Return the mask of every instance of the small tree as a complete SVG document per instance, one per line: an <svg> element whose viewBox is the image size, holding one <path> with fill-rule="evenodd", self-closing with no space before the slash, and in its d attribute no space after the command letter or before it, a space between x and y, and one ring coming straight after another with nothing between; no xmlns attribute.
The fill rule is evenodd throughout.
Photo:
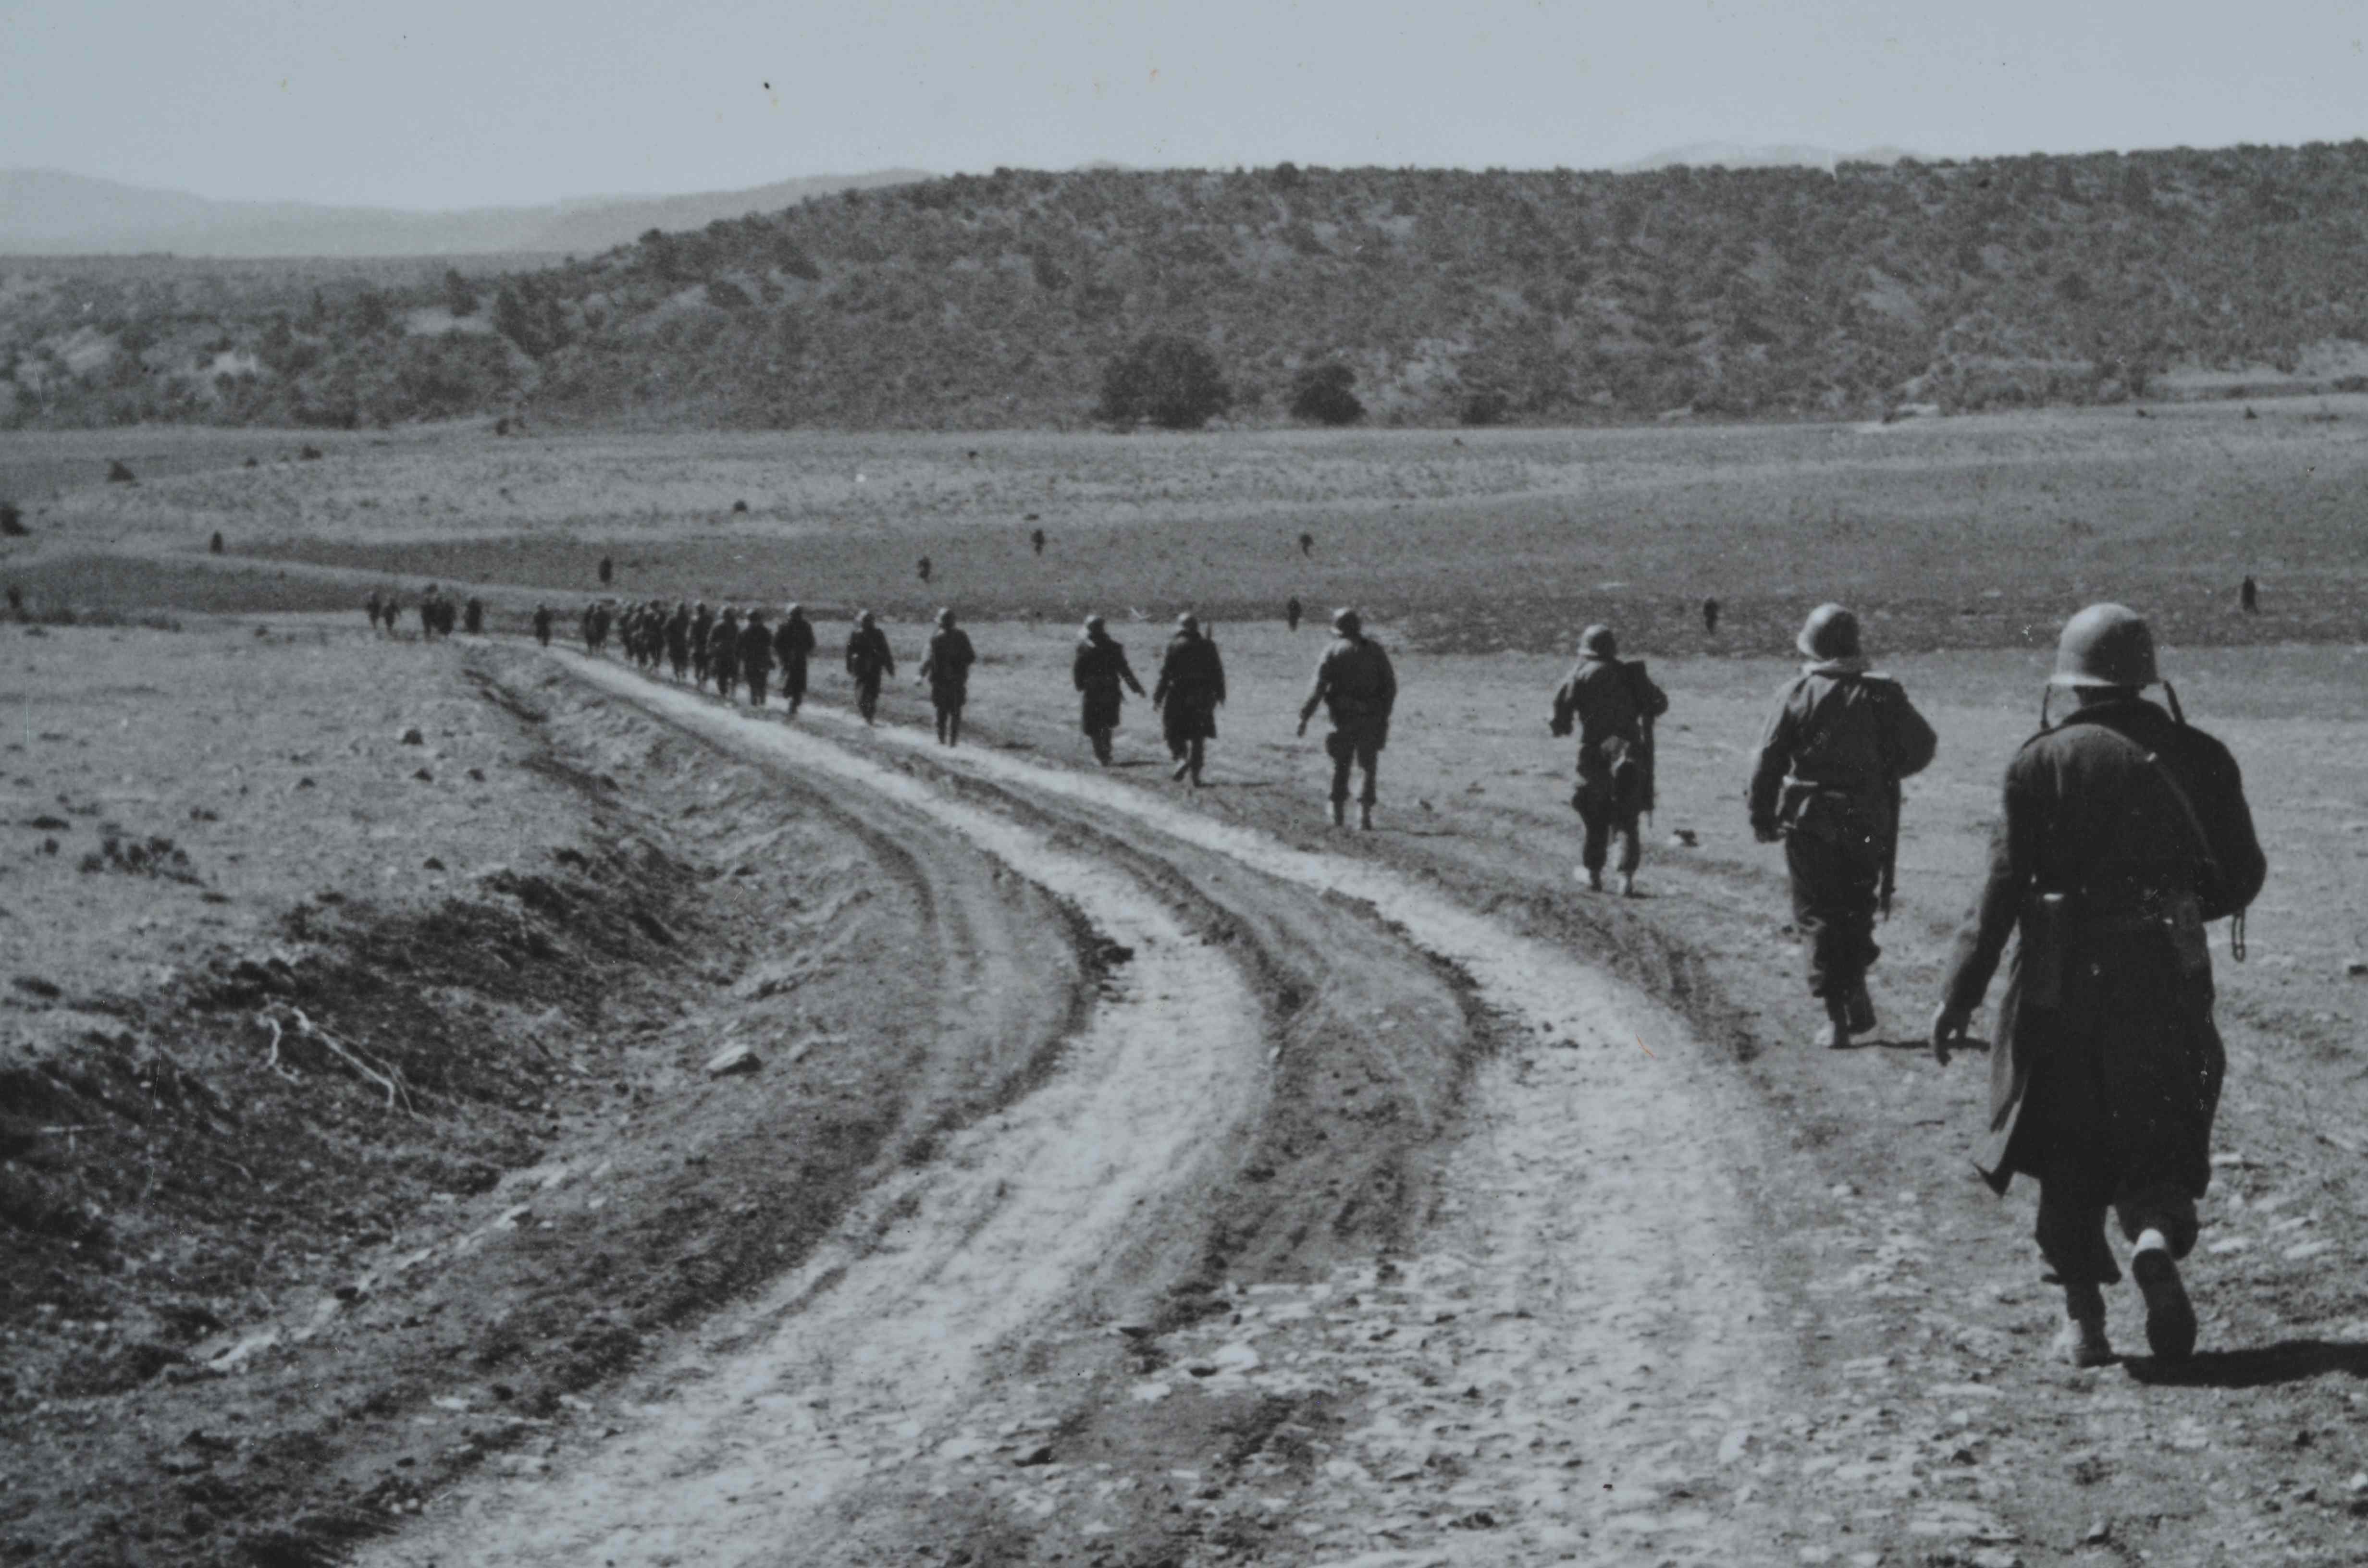
<svg viewBox="0 0 2368 1568"><path fill-rule="evenodd" d="M472 316L478 310L479 299L475 287L455 268L448 268L441 284L446 305L455 318Z"/></svg>
<svg viewBox="0 0 2368 1568"><path fill-rule="evenodd" d="M1230 405L1231 398L1212 355L1203 346L1179 336L1153 334L1145 336L1108 364L1103 376L1099 418L1115 424L1129 425L1146 420L1167 429L1194 429Z"/></svg>
<svg viewBox="0 0 2368 1568"><path fill-rule="evenodd" d="M1294 380L1290 409L1293 417L1330 426L1344 426L1358 421L1365 413L1363 404L1351 392L1355 372L1346 364L1333 362L1303 369Z"/></svg>

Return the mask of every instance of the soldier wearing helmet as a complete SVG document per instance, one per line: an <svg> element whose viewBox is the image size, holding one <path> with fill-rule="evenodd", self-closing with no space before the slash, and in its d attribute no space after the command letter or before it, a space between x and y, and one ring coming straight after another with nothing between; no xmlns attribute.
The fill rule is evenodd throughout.
<svg viewBox="0 0 2368 1568"><path fill-rule="evenodd" d="M1394 668L1381 643L1362 634L1360 615L1353 608L1343 608L1333 615L1334 639L1321 657L1312 687L1301 711L1297 731L1302 736L1318 706L1326 708L1333 727L1324 744L1334 764L1329 800L1330 823L1343 825L1352 765L1361 771L1360 827L1371 832L1377 796L1378 753L1385 747L1397 689Z"/></svg>
<svg viewBox="0 0 2368 1568"><path fill-rule="evenodd" d="M1554 697L1550 730L1560 738L1578 730L1577 782L1571 801L1584 826L1581 869L1590 889L1600 891L1611 836L1621 837L1619 880L1622 895L1632 896L1642 853L1637 822L1651 804L1651 724L1668 709L1667 695L1646 676L1642 663L1620 660L1613 631L1598 623L1581 632L1579 661Z"/></svg>
<svg viewBox="0 0 2368 1568"><path fill-rule="evenodd" d="M710 640L715 619L707 603L700 600L689 628L689 649L692 663L694 685L703 687L710 676L712 653Z"/></svg>
<svg viewBox="0 0 2368 1568"><path fill-rule="evenodd" d="M739 640L739 666L751 707L763 708L767 686L773 662L774 631L766 623L761 608L752 608L746 618Z"/></svg>
<svg viewBox="0 0 2368 1568"><path fill-rule="evenodd" d="M1189 778L1196 789L1202 783L1206 743L1216 736L1215 710L1226 701L1226 676L1214 638L1204 633L1195 615L1188 611L1178 616L1177 631L1167 643L1152 695L1153 705L1162 713L1163 736L1175 765L1171 776L1179 781Z"/></svg>
<svg viewBox="0 0 2368 1568"><path fill-rule="evenodd" d="M877 626L872 611L860 610L846 646L845 667L856 685L858 710L868 725L874 722L882 677L895 675L895 664L883 631Z"/></svg>
<svg viewBox="0 0 2368 1568"><path fill-rule="evenodd" d="M815 634L800 604L791 602L786 608L782 621L775 632L774 650L780 666L780 692L793 718L800 710L807 687L810 659L816 644Z"/></svg>
<svg viewBox="0 0 2368 1568"><path fill-rule="evenodd" d="M684 677L689 666L693 621L689 601L678 601L665 624L664 632L666 654L674 677L678 681Z"/></svg>
<svg viewBox="0 0 2368 1568"><path fill-rule="evenodd" d="M2192 1355L2197 1324L2177 1267L2197 1239L2196 1204L2210 1177L2209 1142L2226 1061L2212 1017L2214 988L2203 922L2242 914L2266 874L2237 765L2222 743L2185 723L2167 682L2168 712L2141 695L2159 679L2147 622L2121 605L2085 608L2065 625L2049 692L2068 691L2077 705L2059 725L2043 725L2009 762L1987 881L1962 934L1930 1035L1934 1058L1944 1066L1981 1003L2010 933L2021 930L1991 1053L1991 1131L1976 1165L1999 1193L2020 1174L2040 1183L2035 1239L2065 1296L2066 1321L2055 1349L2077 1366L2110 1360L2102 1289L2122 1278L2104 1227L2109 1207L2129 1242L2151 1349L2168 1361Z"/></svg>
<svg viewBox="0 0 2368 1568"><path fill-rule="evenodd" d="M1113 759L1111 738L1122 708L1124 689L1131 688L1139 697L1145 694L1128 660L1122 644L1108 635L1105 618L1098 614L1087 617L1073 655L1073 686L1081 695L1081 726L1099 764L1107 767Z"/></svg>
<svg viewBox="0 0 2368 1568"><path fill-rule="evenodd" d="M709 640L709 661L719 696L727 700L731 699L739 682L742 642L741 612L736 605L726 604L711 629Z"/></svg>
<svg viewBox="0 0 2368 1568"><path fill-rule="evenodd" d="M1804 939L1808 988L1824 1005L1827 1022L1817 1042L1839 1050L1876 1023L1864 976L1879 953L1872 935L1877 910L1887 911L1898 826L1900 781L1930 765L1938 739L1896 680L1869 672L1854 614L1830 602L1812 611L1795 644L1810 662L1781 691L1758 756L1747 795L1750 824L1759 841L1784 843L1795 925Z"/></svg>
<svg viewBox="0 0 2368 1568"><path fill-rule="evenodd" d="M943 745L959 745L970 668L976 663L976 654L966 633L958 627L951 608L942 608L936 616L937 630L930 638L917 676L929 688L935 716L937 738Z"/></svg>

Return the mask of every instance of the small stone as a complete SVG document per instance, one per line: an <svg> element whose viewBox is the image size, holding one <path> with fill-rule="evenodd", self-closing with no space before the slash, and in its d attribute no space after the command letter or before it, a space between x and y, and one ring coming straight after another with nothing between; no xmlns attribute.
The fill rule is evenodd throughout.
<svg viewBox="0 0 2368 1568"><path fill-rule="evenodd" d="M1053 1453L1050 1445L1041 1445L1018 1458L1013 1461L1016 1467L1024 1468L1040 1467L1053 1462Z"/></svg>
<svg viewBox="0 0 2368 1568"><path fill-rule="evenodd" d="M401 737L401 744L407 745L424 745L424 735L420 729L414 727L405 729Z"/></svg>
<svg viewBox="0 0 2368 1568"><path fill-rule="evenodd" d="M2368 1471L2353 1472L2345 1483L2346 1491L2355 1496L2368 1496Z"/></svg>
<svg viewBox="0 0 2368 1568"><path fill-rule="evenodd" d="M2356 960L2347 962L2345 968L2345 975L2355 978L2368 977L2368 960Z"/></svg>
<svg viewBox="0 0 2368 1568"><path fill-rule="evenodd" d="M438 858L430 856L423 861L423 869L439 871L447 869L446 865Z"/></svg>
<svg viewBox="0 0 2368 1568"><path fill-rule="evenodd" d="M705 1071L710 1077L716 1078L729 1075L756 1074L762 1066L761 1059L754 1050L744 1044L733 1044L720 1051L707 1062Z"/></svg>
<svg viewBox="0 0 2368 1568"><path fill-rule="evenodd" d="M433 782L433 774L427 769L423 767L415 771L414 777L417 781Z"/></svg>
<svg viewBox="0 0 2368 1568"><path fill-rule="evenodd" d="M2106 1545L2112 1538L2112 1521L2100 1518L2093 1522L2079 1539L2079 1544L2086 1546Z"/></svg>
<svg viewBox="0 0 2368 1568"><path fill-rule="evenodd" d="M472 767L467 769L467 776L471 780L481 783L485 781L485 776L482 768Z"/></svg>

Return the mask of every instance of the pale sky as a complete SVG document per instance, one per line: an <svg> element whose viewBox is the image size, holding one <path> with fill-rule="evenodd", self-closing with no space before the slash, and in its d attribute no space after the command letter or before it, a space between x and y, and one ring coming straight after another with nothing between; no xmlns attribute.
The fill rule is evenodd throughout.
<svg viewBox="0 0 2368 1568"><path fill-rule="evenodd" d="M1692 142L1804 143L1848 152L1886 143L1933 155L2347 140L2368 133L2368 0L2205 5L2191 0L1624 0L1619 4L1453 0L1420 5L1223 0L1133 5L1017 0L919 4L718 0L0 0L0 167L48 167L210 196L443 209L598 194L728 189L798 176L907 166L946 172L1113 161L1137 166L1272 165L1601 167Z"/></svg>

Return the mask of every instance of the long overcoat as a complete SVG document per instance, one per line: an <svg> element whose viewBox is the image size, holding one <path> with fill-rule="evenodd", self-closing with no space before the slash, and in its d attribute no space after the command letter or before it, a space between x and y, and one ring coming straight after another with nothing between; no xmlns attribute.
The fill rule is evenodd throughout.
<svg viewBox="0 0 2368 1568"><path fill-rule="evenodd" d="M2180 934L2179 904L2204 921L2240 912L2258 892L2266 872L2236 763L2220 742L2135 697L2083 707L2064 723L2030 739L2009 766L1987 884L1958 940L1945 994L1952 1007L1978 1007L2011 932L2022 928L1999 1012L1993 1052L1990 1131L1975 1164L2001 1193L2016 1175L2074 1181L2099 1204L2132 1188L2157 1185L2200 1197L2209 1182L2209 1139L2226 1065L2213 1017L2214 986L2199 928ZM2063 893L2060 994L2053 1006L2031 998L2036 894Z"/></svg>
<svg viewBox="0 0 2368 1568"><path fill-rule="evenodd" d="M1216 738L1215 709L1226 700L1226 681L1222 658L1215 642L1200 631L1178 631L1167 643L1151 699L1161 711L1164 737L1173 746Z"/></svg>
<svg viewBox="0 0 2368 1568"><path fill-rule="evenodd" d="M1139 697L1144 692L1128 660L1123 644L1105 634L1097 638L1089 634L1079 638L1073 658L1073 685L1081 695L1081 728L1087 736L1118 727L1125 688L1131 687Z"/></svg>

